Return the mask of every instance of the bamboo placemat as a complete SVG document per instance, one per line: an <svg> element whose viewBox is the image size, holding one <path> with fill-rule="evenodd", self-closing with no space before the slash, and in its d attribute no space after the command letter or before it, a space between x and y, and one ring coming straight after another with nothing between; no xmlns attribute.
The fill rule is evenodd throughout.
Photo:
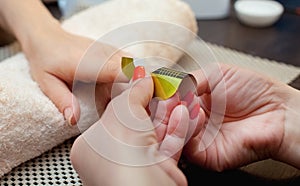
<svg viewBox="0 0 300 186"><path fill-rule="evenodd" d="M190 45L186 53L189 55L185 55L178 63L180 66L187 67L186 70L193 70L199 68L199 63L204 65L210 62L219 62L223 63L236 65L245 68L253 70L276 79L285 83L290 83L297 78L300 74L300 67L289 65L282 62L277 61L250 55L236 50L230 49L225 47L210 43L197 39ZM193 61L191 57L195 58ZM300 64L300 58L299 60L299 66ZM197 63L194 62L197 61Z"/></svg>

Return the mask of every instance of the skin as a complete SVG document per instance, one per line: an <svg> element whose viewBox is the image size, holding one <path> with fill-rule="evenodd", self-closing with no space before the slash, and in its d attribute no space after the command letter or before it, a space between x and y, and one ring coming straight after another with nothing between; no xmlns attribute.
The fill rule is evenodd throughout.
<svg viewBox="0 0 300 186"><path fill-rule="evenodd" d="M158 101L155 109L150 109L153 116L149 116L148 106L153 96L153 83L151 78L145 78L139 81L135 80L132 86L119 95L114 98L108 105L100 120L93 125L85 132L77 138L72 147L71 154L71 160L74 167L85 185L147 185L187 185L186 178L177 166L184 145L189 134L189 126L185 124L197 122L200 124L199 113L194 119L190 118L189 111L185 102L178 102L178 96L176 95L169 100L165 101ZM101 152L105 151L113 146L111 150L120 157L132 161L146 157L150 165L147 166L125 165L115 160L107 159ZM154 150L149 148L141 152L139 150L135 153L126 148L121 148L123 143L134 146L150 146L155 144L159 144ZM147 126L154 129L143 132L136 130L132 130L136 127L135 122L140 126ZM103 136L103 128L111 134L111 138L105 138L105 142L101 145L101 140L99 135ZM160 112L155 112L161 108L169 108L167 113L163 116ZM121 115L126 110L131 110L130 114ZM136 119L136 121L129 122L132 117ZM115 139L123 142L115 144ZM114 179L109 178L111 174L114 174ZM164 123L165 120L160 119L167 118L168 122ZM140 74L133 77L141 78ZM165 136L159 140L158 136ZM164 161L160 161L163 156Z"/></svg>
<svg viewBox="0 0 300 186"><path fill-rule="evenodd" d="M109 45L93 41L91 39L71 34L62 29L58 20L55 19L45 7L40 0L28 0L24 1L14 0L0 0L0 26L15 37L21 45L23 51L29 62L31 76L39 85L41 89L53 102L65 117L69 124L74 125L79 120L80 114L80 108L77 100L71 91L74 78L83 82L111 83L115 81L129 81L121 72L120 59L126 54Z"/></svg>
<svg viewBox="0 0 300 186"><path fill-rule="evenodd" d="M146 135L139 136L121 127L117 119L112 117L113 108L109 105L99 123L92 127L96 127L103 124L120 139L133 143L146 141L148 145L162 141L163 146L159 146L149 160L155 159L157 154L171 157L165 162L146 167L134 168L113 163L100 156L91 149L82 136L77 139L72 150L72 162L84 181L87 185L99 182L109 183L109 176L101 177L97 174L103 164L107 169L107 175L120 170L120 179L115 179L116 183L134 182L138 185L142 183L187 185L186 180L176 165L181 152L180 150L174 155L172 147L177 143L177 148L182 147L184 155L191 161L202 166L219 171L238 167L253 162L270 158L284 162L300 169L300 129L299 124L300 92L287 85L244 69L220 64L219 66L210 66L205 78L203 71L194 72L197 81L198 91L196 98L184 98L184 103L178 104L179 99L169 100L164 104L157 102L158 111L162 104L167 110L166 115L160 116L160 112L155 112L154 116L144 124L148 126L152 125L156 126L156 130ZM0 26L15 36L20 43L29 63L32 76L40 86L43 91L64 115L70 124L75 124L79 117L80 108L76 99L71 91L72 83L75 76L80 80L85 82L96 81L104 85L112 83L120 73L120 57L125 55L117 52L111 59L109 54L115 51L113 47L99 43L95 44L92 51L88 53L82 69L77 69L81 58L94 42L90 39L70 34L61 29L59 22L54 19L39 0L29 0L25 1L13 0L0 0ZM217 103L222 103L224 96L222 89L222 79L225 83L225 91L226 108L224 114L224 119L217 134L209 145L202 137L206 128L203 121L208 121L212 112L211 108L212 100ZM147 106L150 100L152 92L140 92L152 86L150 82L144 83L130 95L134 97L130 107L138 116L151 118L147 114ZM200 104L204 111L199 109L197 122L191 120L191 112L196 108L194 104ZM168 141L166 136L175 134L177 141ZM121 176L131 170L133 178ZM94 69L102 69L99 76ZM122 100L117 96L112 102ZM144 156L145 154L132 154L132 156ZM187 124L194 127L179 127ZM121 93L121 98L126 94ZM140 178L135 182L135 177ZM188 142L184 147L181 145ZM100 60L99 64L94 62ZM124 77L120 79L125 81Z"/></svg>
<svg viewBox="0 0 300 186"><path fill-rule="evenodd" d="M148 116L147 104L150 104L151 122L132 122L142 126L155 126L155 132L144 135L123 129L128 127L115 127L114 123L119 125L119 117L115 117L114 110L110 105L115 101L119 106L125 103L123 93L110 103L102 118L85 133L76 140L72 150L71 157L74 167L87 185L101 183L114 185L124 181L129 184L155 184L159 183L166 184L187 185L186 180L176 165L182 153L190 161L203 167L218 171L235 168L257 161L272 158L299 168L299 147L300 143L299 110L300 97L299 92L287 85L251 71L232 66L221 64L215 64L204 69L193 72L197 82L197 94L189 93L183 97L177 94L165 101L150 100L151 96L144 91L153 89L146 88L145 80L141 81L140 87L131 92L132 101L128 109L132 110L135 115L143 118ZM158 154L169 157L168 161L150 166L135 168L114 163L99 155L86 139L95 132L97 144L100 143L97 126L104 125L116 137L122 141L131 144L147 145L156 143L161 141L163 145L159 146L155 151L150 151L150 161L156 158ZM210 115L215 111L211 109L213 104L212 100L217 102L216 108L222 107L221 103L225 103L224 117L216 135L208 145L202 137L207 127ZM198 103L203 109L199 109L196 116L197 122L193 124L193 110ZM132 154L126 157L135 159L149 155L149 151L139 154ZM97 173L101 171L105 175L116 174L117 178L112 180L107 176L101 176ZM119 151L118 146L113 145L115 153L128 155L129 152ZM171 142L167 136L173 133L177 135ZM145 103L139 99L143 95L148 95ZM134 177L124 178L125 171ZM99 148L106 148L101 143ZM181 137L185 136L184 143ZM176 120L181 122L174 124ZM179 112L179 108L184 109ZM189 114L189 120L186 119ZM183 149L178 150L181 146ZM225 98L226 102L222 102Z"/></svg>
<svg viewBox="0 0 300 186"><path fill-rule="evenodd" d="M201 105L205 109L207 121L212 112L211 107L211 100L214 100L217 105L225 98L226 102L226 108L224 114L224 119L220 129L210 145L205 145L206 139L202 138L206 127L201 129L196 137L192 138L184 148L184 154L190 161L207 168L219 171L235 168L254 162L270 158L284 162L296 167L300 169L300 147L300 117L299 113L300 109L300 95L299 91L287 85L251 71L232 66L221 64L216 64L209 67L208 74L204 75L203 71L195 71L194 73L197 80L198 88L198 95ZM220 93L222 89L223 84L226 90L225 94ZM220 80L224 80L224 85Z"/></svg>

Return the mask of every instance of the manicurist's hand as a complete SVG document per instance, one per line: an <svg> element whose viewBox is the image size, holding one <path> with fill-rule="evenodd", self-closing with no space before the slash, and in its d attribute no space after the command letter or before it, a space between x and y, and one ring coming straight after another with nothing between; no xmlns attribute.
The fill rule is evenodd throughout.
<svg viewBox="0 0 300 186"><path fill-rule="evenodd" d="M188 122L192 122L190 118L188 109L184 102L178 102L177 98L172 98L173 100L165 104L161 103L157 106L157 111L163 106L164 108L168 107L170 111L166 112L167 117L165 120L156 112L151 118L149 115L149 103L152 99L153 93L153 84L152 79L148 77L140 79L143 75L134 75L131 87L116 97L112 99L99 121L94 124L90 128L77 138L72 148L71 155L72 164L85 185L187 185L186 178L177 166L183 146L185 143L189 128ZM135 74L143 73L140 67L136 67ZM157 126L161 126L160 130Z"/></svg>
<svg viewBox="0 0 300 186"><path fill-rule="evenodd" d="M215 64L194 72L196 78L198 83L198 90L199 102L194 102L193 95L185 101L194 104L200 103L206 114L206 124L195 137L192 138L184 148L184 155L191 161L202 166L219 171L226 169L235 168L257 161L269 158L285 162L296 167L300 168L300 119L300 92L287 85L251 71L232 66L221 64Z"/></svg>

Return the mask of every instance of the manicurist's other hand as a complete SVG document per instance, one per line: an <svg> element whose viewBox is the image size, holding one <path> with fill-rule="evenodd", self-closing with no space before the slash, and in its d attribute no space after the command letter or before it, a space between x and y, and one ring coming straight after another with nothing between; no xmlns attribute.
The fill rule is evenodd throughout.
<svg viewBox="0 0 300 186"><path fill-rule="evenodd" d="M236 168L253 162L270 158L285 162L296 167L300 168L300 114L300 92L287 85L254 72L236 67L223 64L214 64L200 70L193 72L197 80L199 101L206 114L206 121L205 125L196 136L192 138L184 148L184 153L189 160L204 167L220 171L227 169Z"/></svg>

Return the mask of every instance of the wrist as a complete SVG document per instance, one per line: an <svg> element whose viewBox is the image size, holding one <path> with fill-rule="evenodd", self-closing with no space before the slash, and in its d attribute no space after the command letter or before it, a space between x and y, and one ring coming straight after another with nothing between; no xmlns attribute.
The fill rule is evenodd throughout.
<svg viewBox="0 0 300 186"><path fill-rule="evenodd" d="M31 54L35 53L40 47L46 45L51 41L51 42L55 40L56 39L52 37L57 34L55 33L63 33L63 31L59 23L55 20L50 19L46 19L44 23L38 24L40 23L35 23L36 26L32 26L24 32L17 34L16 35L18 41L20 42L22 49L27 57ZM43 19L39 20L42 21L42 20Z"/></svg>
<svg viewBox="0 0 300 186"><path fill-rule="evenodd" d="M300 91L297 90L291 87L289 87L288 94L289 95L285 106L286 112L285 116L284 131L284 135L277 159L293 166L300 168Z"/></svg>
<svg viewBox="0 0 300 186"><path fill-rule="evenodd" d="M35 43L45 42L42 40L44 39L51 36L53 32L58 32L62 30L60 24L56 19L52 17L44 16L45 17L41 17L30 24L25 25L22 29L18 29L15 31L15 35L17 39L20 43L22 47L22 48L25 52L28 48L29 51Z"/></svg>
<svg viewBox="0 0 300 186"><path fill-rule="evenodd" d="M44 34L44 35L55 28L59 28L60 26L59 21L55 19L43 4L40 0L28 0L24 1L14 0L7 1L3 0L4 1L0 1L0 26L4 29L12 34L21 44L23 49L34 39L38 36Z"/></svg>

